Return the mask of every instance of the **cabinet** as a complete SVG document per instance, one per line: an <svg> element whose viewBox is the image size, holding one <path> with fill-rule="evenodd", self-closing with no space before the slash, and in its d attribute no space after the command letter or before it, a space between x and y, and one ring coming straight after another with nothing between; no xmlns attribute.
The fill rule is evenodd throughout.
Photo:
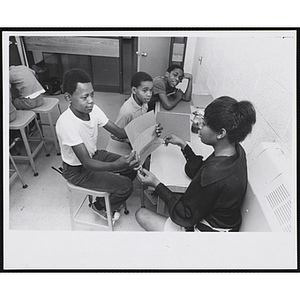
<svg viewBox="0 0 300 300"><path fill-rule="evenodd" d="M31 65L37 62L37 57L41 57L46 67L49 71L49 76L62 78L64 72L72 68L81 68L90 74L95 91L130 93L130 79L125 78L123 74L124 67L123 63L126 62L126 75L130 78L136 70L136 64L133 60L135 59L130 50L135 40L128 39L123 44L123 38L119 37L96 37L74 36L24 36L23 38L29 60Z"/></svg>

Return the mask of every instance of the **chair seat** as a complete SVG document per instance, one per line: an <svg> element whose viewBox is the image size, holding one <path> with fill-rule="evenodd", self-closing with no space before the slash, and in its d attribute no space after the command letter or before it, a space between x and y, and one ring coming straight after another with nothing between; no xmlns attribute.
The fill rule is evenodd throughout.
<svg viewBox="0 0 300 300"><path fill-rule="evenodd" d="M25 127L35 118L36 114L34 111L28 110L16 110L16 119L13 121L9 123L9 128L13 130L17 130Z"/></svg>
<svg viewBox="0 0 300 300"><path fill-rule="evenodd" d="M40 106L34 108L31 110L37 113L46 113L52 111L53 108L59 103L59 99L57 98L44 98L44 103Z"/></svg>
<svg viewBox="0 0 300 300"><path fill-rule="evenodd" d="M90 195L103 197L105 196L109 196L109 192L97 191L85 188L78 186L75 185L67 181L67 187L77 192L86 193L84 194Z"/></svg>

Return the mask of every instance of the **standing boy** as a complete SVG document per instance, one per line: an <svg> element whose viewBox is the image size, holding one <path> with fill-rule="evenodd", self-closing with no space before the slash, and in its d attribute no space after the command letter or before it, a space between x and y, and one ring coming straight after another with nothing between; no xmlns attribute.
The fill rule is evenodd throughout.
<svg viewBox="0 0 300 300"><path fill-rule="evenodd" d="M164 76L159 76L154 78L153 83L153 88L154 86L152 98L148 104L148 111L153 110L157 101L160 101L162 105L165 109L170 110L174 107L181 101L190 101L192 92L192 75L188 73L184 73L184 71L182 67L178 65L174 64L169 67L166 72ZM187 86L185 93L181 90L175 87L185 78L189 80Z"/></svg>
<svg viewBox="0 0 300 300"><path fill-rule="evenodd" d="M127 137L124 129L117 126L109 120L102 110L98 106L94 104L94 91L90 77L86 72L80 69L71 69L64 74L63 79L63 85L64 97L69 103L69 107L59 118L56 125L56 129L60 145L63 162L63 176L70 182L75 185L94 190L103 191L110 193L110 197L111 209L113 213L113 220L117 220L120 215L118 210L123 203L128 199L132 192L133 188L132 182L136 176L136 172L133 168L138 167L139 163L134 151L127 155L122 156L102 150L98 150L96 146L99 127L103 127L111 133L120 138L125 138ZM103 218L107 219L104 198L96 198L96 202L92 204L93 211Z"/></svg>
<svg viewBox="0 0 300 300"><path fill-rule="evenodd" d="M144 72L137 72L132 76L131 83L131 98L127 99L120 109L118 116L115 123L119 127L123 128L134 119L148 112L148 103L151 99L153 88L153 81L152 77L148 74ZM119 139L114 135L112 133L111 137L116 140L123 141L129 141L126 139Z"/></svg>

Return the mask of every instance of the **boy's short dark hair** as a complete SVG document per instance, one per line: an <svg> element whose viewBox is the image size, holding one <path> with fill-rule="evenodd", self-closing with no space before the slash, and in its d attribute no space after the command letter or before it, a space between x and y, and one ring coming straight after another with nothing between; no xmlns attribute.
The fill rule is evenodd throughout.
<svg viewBox="0 0 300 300"><path fill-rule="evenodd" d="M226 129L227 133L228 139L231 142L237 143L243 141L246 137L252 131L252 127L256 121L256 114L255 109L251 102L247 101L238 101L228 96L223 96L216 99L208 105L205 109L204 116L204 120L207 126L218 133L222 128Z"/></svg>
<svg viewBox="0 0 300 300"><path fill-rule="evenodd" d="M88 73L83 70L79 68L73 68L75 69L71 69L65 72L63 76L63 91L64 93L67 92L72 95L75 91L76 91L78 82L83 83L87 83L91 82L91 79Z"/></svg>
<svg viewBox="0 0 300 300"><path fill-rule="evenodd" d="M148 81L153 81L153 79L148 73L140 71L134 74L131 79L131 87L136 87L136 88L141 85L141 82Z"/></svg>
<svg viewBox="0 0 300 300"><path fill-rule="evenodd" d="M169 71L169 73L175 69L181 69L184 74L184 70L183 67L177 64L173 64L169 66L167 70L168 73Z"/></svg>

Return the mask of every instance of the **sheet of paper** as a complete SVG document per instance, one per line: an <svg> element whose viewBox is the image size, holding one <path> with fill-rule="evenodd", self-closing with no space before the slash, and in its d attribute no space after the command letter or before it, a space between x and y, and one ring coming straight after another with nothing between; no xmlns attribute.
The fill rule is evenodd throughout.
<svg viewBox="0 0 300 300"><path fill-rule="evenodd" d="M190 141L191 131L191 124L192 126L191 118L191 114L179 114L173 113L157 112L157 114L156 121L162 125L163 129L162 133L162 137L166 136L168 134L172 133L183 139L183 140L188 142Z"/></svg>
<svg viewBox="0 0 300 300"><path fill-rule="evenodd" d="M156 120L155 116L154 111L151 111L144 114L137 118L132 120L125 128L126 133L131 144L133 144L134 141L137 137L139 135L144 131L150 127L156 124Z"/></svg>
<svg viewBox="0 0 300 300"><path fill-rule="evenodd" d="M156 129L156 121L154 111L151 111L131 121L125 128L128 137L133 149L140 157L140 164L142 165L147 157L156 149L163 144L163 139L157 137L155 129Z"/></svg>

